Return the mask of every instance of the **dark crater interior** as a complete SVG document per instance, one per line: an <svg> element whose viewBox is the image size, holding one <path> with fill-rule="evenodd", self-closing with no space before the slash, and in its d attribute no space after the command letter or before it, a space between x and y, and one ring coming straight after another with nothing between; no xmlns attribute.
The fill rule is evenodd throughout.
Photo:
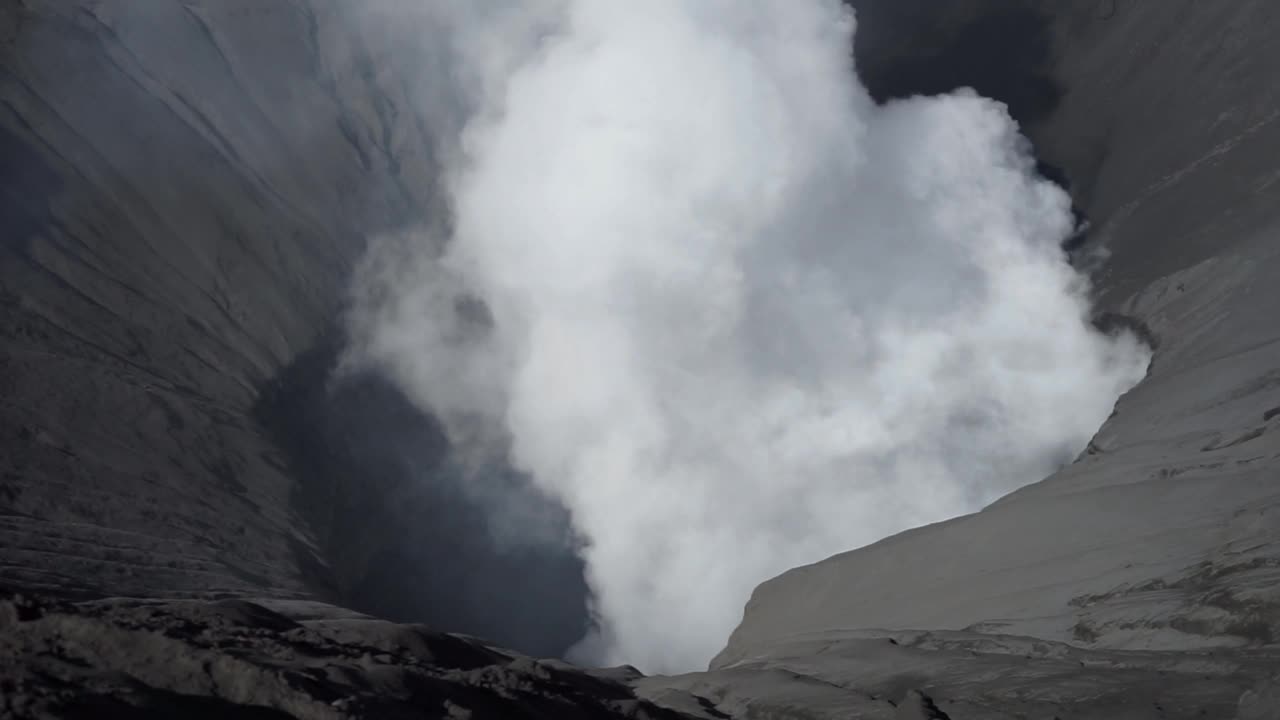
<svg viewBox="0 0 1280 720"><path fill-rule="evenodd" d="M299 546L306 567L316 568L311 579L317 590L342 605L396 621L421 622L449 631L470 634L537 656L560 656L589 628L588 591L582 563L569 542L520 544L499 539L504 528L490 526L503 521L463 486L467 481L438 421L415 408L393 384L373 372L342 374L333 372L343 343L335 330L320 345L303 355L264 391L257 413L284 449L301 486L294 501L317 532L331 572ZM504 466L485 470L485 482L542 507L529 509L542 518L550 518L570 537L567 511L530 488L528 479Z"/></svg>

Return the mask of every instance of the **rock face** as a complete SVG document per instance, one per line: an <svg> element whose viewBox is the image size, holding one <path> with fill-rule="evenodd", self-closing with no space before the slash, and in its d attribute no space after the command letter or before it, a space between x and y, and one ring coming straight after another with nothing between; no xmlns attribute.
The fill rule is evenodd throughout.
<svg viewBox="0 0 1280 720"><path fill-rule="evenodd" d="M314 53L302 42L268 45L269 37L300 27L297 6L284 5L255 19L260 39L223 34L225 11L170 3L16 3L0 9L4 224L0 264L3 472L3 561L5 581L67 593L236 593L265 586L283 594L303 593L306 584L293 555L310 552L315 542L287 512L291 481L276 450L246 418L259 386L310 342L337 299L332 289L361 248L359 239L339 217L351 204L342 186L355 184L360 155L333 127L307 128L307 107L370 106L373 96L341 98L305 78ZM259 63L286 66L279 74L252 72Z"/></svg>
<svg viewBox="0 0 1280 720"><path fill-rule="evenodd" d="M323 0L129 1L14 0L0 4L0 505L0 583L78 598L111 595L182 597L258 596L322 597L406 620L427 620L548 655L561 652L582 634L588 613L581 565L568 548L510 556L489 537L482 510L466 502L438 471L446 452L428 417L407 416L394 393L363 377L332 384L327 374L341 345L332 333L349 272L370 235L414 225L437 215L431 149L411 71L386 56L400 39L392 25L357 21L348 3Z"/></svg>
<svg viewBox="0 0 1280 720"><path fill-rule="evenodd" d="M327 379L342 342L333 332L344 280L369 235L437 218L431 143L411 73L374 50L396 40L395 28L354 25L336 0L71 1L12 0L0 6L0 584L29 593L0 602L0 716L134 716L443 717L1280 718L1280 330L1272 317L1280 304L1280 86L1272 81L1280 60L1280 7L1266 0L953 0L860 0L859 68L880 98L968 85L1008 102L1051 172L1069 187L1091 229L1070 251L1096 278L1100 326L1136 330L1156 348L1149 377L1128 394L1077 462L974 515L915 530L781 575L756 589L739 627L707 673L648 679L626 669L588 673L453 636L340 611L318 600L487 637L544 655L560 652L587 620L581 569L567 549L512 558L486 538L484 514L447 484L448 449L433 426L371 378Z"/></svg>

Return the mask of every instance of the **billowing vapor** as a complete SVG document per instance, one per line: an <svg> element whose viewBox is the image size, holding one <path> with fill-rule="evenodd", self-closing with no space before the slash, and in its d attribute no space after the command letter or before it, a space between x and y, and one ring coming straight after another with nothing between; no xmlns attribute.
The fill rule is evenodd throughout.
<svg viewBox="0 0 1280 720"><path fill-rule="evenodd" d="M664 671L694 669L722 647L754 585L776 573L914 526L965 513L1070 461L1145 369L1147 354L1133 339L1103 337L1088 324L1087 284L1067 265L1059 243L1074 230L1067 195L1035 174L1028 146L1002 105L965 92L875 106L856 78L849 48L854 19L837 0L561 0L431 6L456 54L452 81L467 90L468 119L444 161L452 215L446 235L424 231L374 249L357 286L353 315L361 360L387 369L416 401L443 416L460 444L500 437L515 464L569 509L583 544L600 627L577 648L581 659Z"/></svg>

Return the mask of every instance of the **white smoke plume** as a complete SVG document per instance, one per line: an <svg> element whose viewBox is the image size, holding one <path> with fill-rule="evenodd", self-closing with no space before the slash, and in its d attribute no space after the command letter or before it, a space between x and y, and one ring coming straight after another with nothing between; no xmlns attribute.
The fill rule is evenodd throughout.
<svg viewBox="0 0 1280 720"><path fill-rule="evenodd" d="M775 574L914 526L965 513L1052 471L1082 449L1123 391L1141 378L1148 357L1133 339L1104 337L1088 324L1087 284L1067 264L1058 244L1073 231L1068 197L1035 174L1029 147L1001 105L968 92L875 105L858 81L851 60L852 15L836 0L549 0L429 6L457 58L452 79L465 94L469 115L444 164L453 218L445 237L427 230L375 248L356 288L353 321L361 360L387 369L416 401L444 417L460 442L477 441L476 425L501 427L516 465L567 506L581 537L601 627L577 649L584 660L666 671L696 669L723 645L754 585Z"/></svg>

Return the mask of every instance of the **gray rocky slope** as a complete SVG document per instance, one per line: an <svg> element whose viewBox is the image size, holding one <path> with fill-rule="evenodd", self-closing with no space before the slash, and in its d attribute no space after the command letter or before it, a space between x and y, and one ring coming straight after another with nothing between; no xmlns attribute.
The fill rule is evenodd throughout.
<svg viewBox="0 0 1280 720"><path fill-rule="evenodd" d="M974 515L919 529L784 574L757 587L736 632L711 667L729 673L785 670L843 685L866 678L848 660L869 637L891 638L931 659L917 671L955 695L993 699L978 717L997 717L997 707L1071 716L1056 700L1128 696L1142 708L1076 710L1080 717L1228 716L1235 691L1277 669L1280 634L1280 308L1280 199L1274 157L1280 142L1279 50L1269 39L1280 27L1280 9L1268 2L1011 3L1010 18L1040 16L1056 50L1045 62L1062 94L1027 125L1042 157L1063 172L1093 230L1078 255L1101 259L1096 275L1104 321L1136 327L1156 348L1148 378L1126 395L1078 462ZM992 663L988 654L1014 656L1028 682L977 690L969 652ZM965 4L943 12L940 48L965 34ZM1077 662L1086 668L1163 668L1144 680L1108 670L1091 682L1086 672L1064 671ZM1236 675L1237 687L1222 689L1213 705L1210 678ZM1045 677L1069 677L1089 690L1065 688Z"/></svg>
<svg viewBox="0 0 1280 720"><path fill-rule="evenodd" d="M468 505L440 467L447 463L439 431L376 378L329 382L340 341L333 332L347 278L368 237L433 217L433 163L416 81L423 68L398 66L400 42L414 41L374 13L334 0L127 0L7 0L0 4L0 479L0 583L76 597L110 595L319 597L402 620L428 620L546 655L559 653L584 632L586 591L579 562L570 551L497 552L478 509Z"/></svg>
<svg viewBox="0 0 1280 720"><path fill-rule="evenodd" d="M974 515L919 529L785 574L758 587L738 628L706 674L646 679L626 670L589 673L414 625L389 625L315 600L485 635L545 655L576 634L585 614L580 570L569 557L509 558L469 537L484 529L447 490L420 491L397 465L360 473L385 454L384 438L359 435L370 414L420 432L406 444L432 446L430 418L386 414L377 384L335 395L324 385L343 282L367 235L432 216L430 140L415 108L411 76L377 53L388 29L353 27L336 1L12 0L0 8L0 584L27 594L0 604L0 713L97 716L258 714L265 717L564 716L1083 718L1280 718L1280 511L1280 241L1280 170L1279 6L1265 0L955 0L862 0L859 65L872 90L883 96L969 85L1008 102L1093 229L1073 252L1096 276L1100 324L1138 329L1156 348L1149 377L1126 396L1078 462ZM442 449L407 461L436 467ZM376 606L388 596L412 606ZM415 548L445 547L426 559Z"/></svg>

